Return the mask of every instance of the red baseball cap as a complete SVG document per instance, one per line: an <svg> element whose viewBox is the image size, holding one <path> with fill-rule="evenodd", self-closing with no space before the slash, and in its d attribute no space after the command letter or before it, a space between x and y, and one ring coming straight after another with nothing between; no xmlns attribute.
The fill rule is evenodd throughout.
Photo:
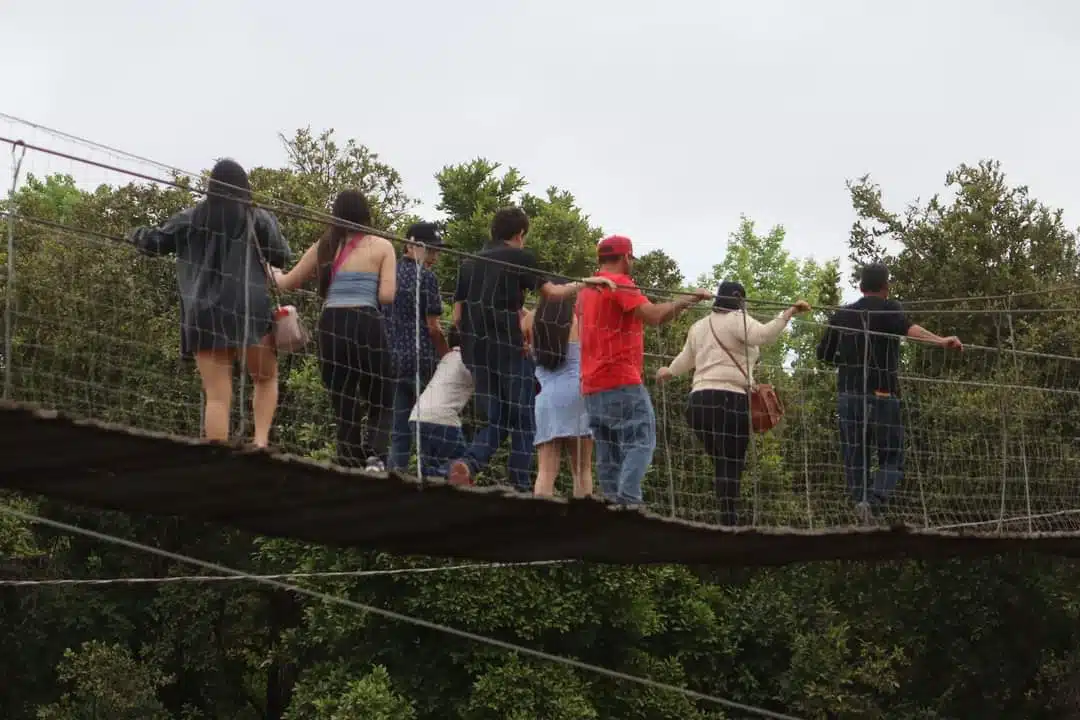
<svg viewBox="0 0 1080 720"><path fill-rule="evenodd" d="M613 235L607 237L600 241L597 247L597 252L598 256L628 256L633 259L633 250L632 241L628 237L617 235Z"/></svg>

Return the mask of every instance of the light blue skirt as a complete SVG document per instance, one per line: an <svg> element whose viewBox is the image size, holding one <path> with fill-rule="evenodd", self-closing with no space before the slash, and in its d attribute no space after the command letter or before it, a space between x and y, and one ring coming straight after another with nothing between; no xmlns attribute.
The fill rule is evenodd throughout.
<svg viewBox="0 0 1080 720"><path fill-rule="evenodd" d="M537 365L535 373L542 389L535 399L535 417L536 423L535 444L539 445L560 438L592 437L588 415L580 388L580 347L578 343L568 343L566 362L553 371Z"/></svg>

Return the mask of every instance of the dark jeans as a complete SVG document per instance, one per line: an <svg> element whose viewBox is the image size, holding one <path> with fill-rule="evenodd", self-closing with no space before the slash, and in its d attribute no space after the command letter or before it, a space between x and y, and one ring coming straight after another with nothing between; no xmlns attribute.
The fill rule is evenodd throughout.
<svg viewBox="0 0 1080 720"><path fill-rule="evenodd" d="M423 475L427 477L438 477L447 475L449 462L461 457L466 451L465 439L461 427L429 423L408 422L411 434L415 434L419 425L420 441L419 454Z"/></svg>
<svg viewBox="0 0 1080 720"><path fill-rule="evenodd" d="M530 358L523 356L502 358L499 363L491 366L475 365L469 367L475 386L474 400L488 424L475 433L471 444L462 456L473 477L485 468L494 454L509 435L511 442L507 476L515 489L524 492L532 492L532 463L534 452L535 420L535 387L534 364Z"/></svg>
<svg viewBox="0 0 1080 720"><path fill-rule="evenodd" d="M638 504L642 502L642 483L652 459L656 444L656 430L654 410L647 390L642 384L624 386L583 396L594 438L597 460L597 477L602 492L607 499L624 504Z"/></svg>
<svg viewBox="0 0 1080 720"><path fill-rule="evenodd" d="M321 373L336 415L337 463L346 467L363 466L370 457L385 459L389 434L382 414L390 412L392 401L392 386L388 381L391 371L391 359L381 313L373 308L324 308L319 320L318 338Z"/></svg>
<svg viewBox="0 0 1080 720"><path fill-rule="evenodd" d="M745 466L745 460L750 438L749 400L746 393L717 390L700 390L690 394L688 399L687 414L688 423L714 463L714 487L720 510L719 521L722 526L734 526L739 524L740 479Z"/></svg>
<svg viewBox="0 0 1080 720"><path fill-rule="evenodd" d="M904 454L904 428L899 397L841 393L839 399L840 439L848 491L855 502L867 502L873 510L884 506L902 478ZM878 471L871 476L871 450L877 451Z"/></svg>
<svg viewBox="0 0 1080 720"><path fill-rule="evenodd" d="M408 468L414 435L410 430L409 415L430 379L431 373L422 372L420 377L421 385L418 393L415 376L393 380L393 394L390 436L390 450L387 466L388 470L404 470Z"/></svg>

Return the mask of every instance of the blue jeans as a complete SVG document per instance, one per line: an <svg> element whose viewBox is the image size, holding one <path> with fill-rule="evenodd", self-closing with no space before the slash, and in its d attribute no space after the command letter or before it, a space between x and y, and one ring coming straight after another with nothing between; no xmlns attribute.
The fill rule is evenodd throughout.
<svg viewBox="0 0 1080 720"><path fill-rule="evenodd" d="M866 502L874 509L884 506L902 478L904 453L904 430L900 398L893 396L884 396L841 393L839 397L840 438L848 491L855 502ZM877 449L878 472L871 475L871 449Z"/></svg>
<svg viewBox="0 0 1080 720"><path fill-rule="evenodd" d="M530 358L522 356L503 359L498 366L469 366L475 385L475 402L488 423L475 434L471 444L462 457L469 467L473 477L485 468L494 454L509 435L511 444L508 466L508 475L511 483L517 491L531 492L535 429L535 387L534 364Z"/></svg>
<svg viewBox="0 0 1080 720"><path fill-rule="evenodd" d="M421 468L424 476L429 477L446 476L449 462L462 456L466 449L464 436L461 427L428 423L409 422L408 426L412 434L416 433L418 424L420 435L419 451Z"/></svg>
<svg viewBox="0 0 1080 720"><path fill-rule="evenodd" d="M392 422L390 437L390 448L387 465L387 470L404 470L408 468L412 447L413 434L410 430L409 417L418 397L415 377L397 379L393 381L393 399ZM427 381L422 374L420 392L422 393Z"/></svg>
<svg viewBox="0 0 1080 720"><path fill-rule="evenodd" d="M625 386L584 396L585 403L594 437L597 460L597 476L601 490L607 499L624 504L637 504L642 502L642 482L651 463L656 444L656 428L654 411L649 394L643 384Z"/></svg>

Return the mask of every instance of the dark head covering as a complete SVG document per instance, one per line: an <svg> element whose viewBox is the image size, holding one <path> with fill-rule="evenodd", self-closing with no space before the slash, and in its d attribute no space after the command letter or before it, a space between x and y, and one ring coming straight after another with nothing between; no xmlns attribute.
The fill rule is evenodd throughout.
<svg viewBox="0 0 1080 720"><path fill-rule="evenodd" d="M406 232L406 239L413 240L422 243L429 247L436 248L443 246L443 241L439 227L436 223L426 222L418 222L410 225Z"/></svg>
<svg viewBox="0 0 1080 720"><path fill-rule="evenodd" d="M745 288L738 282L725 280L719 285L713 307L713 311L734 311L741 310L745 302L746 295Z"/></svg>

